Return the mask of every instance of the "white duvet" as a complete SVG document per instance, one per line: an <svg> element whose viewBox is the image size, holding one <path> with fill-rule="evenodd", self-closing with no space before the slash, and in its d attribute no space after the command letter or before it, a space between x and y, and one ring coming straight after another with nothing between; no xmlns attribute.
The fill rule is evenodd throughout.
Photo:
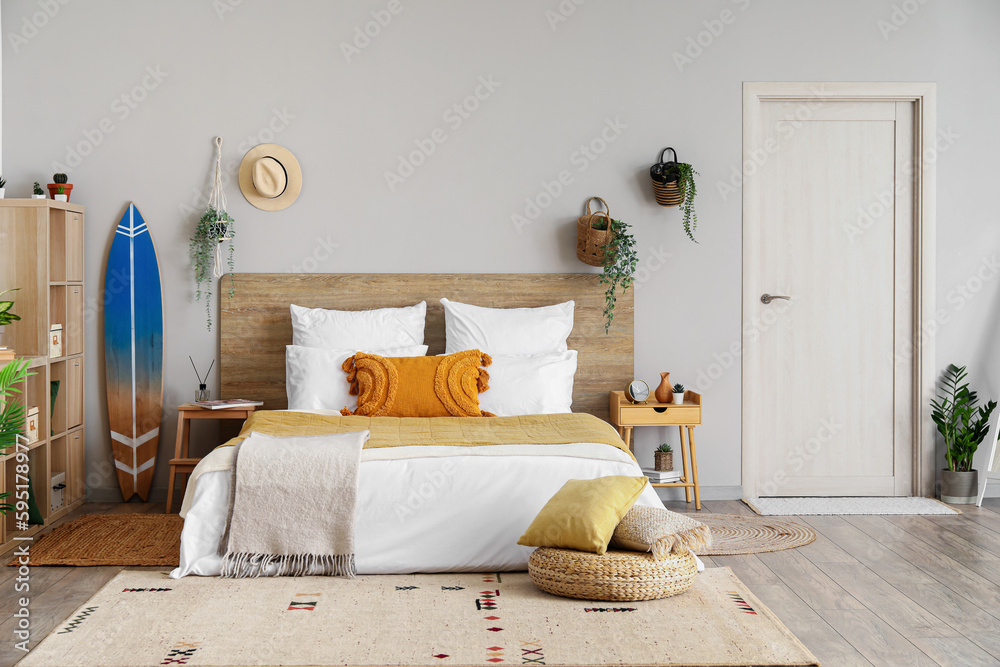
<svg viewBox="0 0 1000 667"><path fill-rule="evenodd" d="M642 476L641 467L624 452L602 443L580 443L560 445L503 445L474 447L420 446L367 449L362 451L355 533L356 566L359 574L378 574L456 571L498 571L525 570L533 548L520 546L516 542L540 510L568 479L588 479L613 475ZM171 572L173 579L192 574L210 576L220 574L219 541L224 531L229 497L232 448L219 448L203 459L190 480L181 513L185 519L181 540L180 566ZM664 507L653 489L647 485L636 505Z"/></svg>

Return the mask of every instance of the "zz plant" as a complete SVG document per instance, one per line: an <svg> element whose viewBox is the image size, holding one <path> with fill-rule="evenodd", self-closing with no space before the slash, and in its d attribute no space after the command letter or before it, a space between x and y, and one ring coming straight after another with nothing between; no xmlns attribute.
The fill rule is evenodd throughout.
<svg viewBox="0 0 1000 667"><path fill-rule="evenodd" d="M976 392L969 389L968 383L964 381L968 375L965 366L958 367L950 363L944 373L942 380L942 392L936 399L931 401L932 417L945 442L948 470L958 472L967 472L972 470L973 458L980 444L987 435L989 428L989 418L997 405L996 401L989 400L984 406L978 406L978 397Z"/></svg>
<svg viewBox="0 0 1000 667"><path fill-rule="evenodd" d="M611 238L602 248L605 259L599 284L607 284L605 307L603 312L606 319L606 333L608 333L613 320L617 294L619 287L624 292L632 285L638 262L638 256L635 249L635 239L628 231L629 225L619 220L610 219Z"/></svg>
<svg viewBox="0 0 1000 667"><path fill-rule="evenodd" d="M196 287L196 300L205 299L207 329L211 330L212 320L211 301L213 276L222 276L222 268L216 265L221 259L220 245L228 241L228 255L226 263L230 278L229 297L235 294L234 269L234 249L233 240L235 236L234 219L225 211L209 206L200 219L194 234L189 243L189 256L194 269L194 275Z"/></svg>

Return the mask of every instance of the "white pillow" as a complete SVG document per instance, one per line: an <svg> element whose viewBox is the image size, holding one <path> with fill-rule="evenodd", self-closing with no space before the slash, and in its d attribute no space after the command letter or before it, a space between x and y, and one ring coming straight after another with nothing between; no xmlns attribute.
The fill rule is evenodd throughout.
<svg viewBox="0 0 1000 667"><path fill-rule="evenodd" d="M357 397L348 395L350 386L342 366L345 360L356 353L358 349L327 349L288 345L286 349L286 390L289 410L339 410L345 407L355 410ZM413 357L426 355L427 346L420 345L380 350L363 350L375 354L392 357Z"/></svg>
<svg viewBox="0 0 1000 667"><path fill-rule="evenodd" d="M293 335L292 345L318 348L339 349L389 349L423 344L426 310L426 301L410 307L377 309L362 311L343 311L302 307L294 304L290 306Z"/></svg>
<svg viewBox="0 0 1000 667"><path fill-rule="evenodd" d="M535 355L491 355L493 362L487 369L490 375L489 389L479 395L480 408L500 416L566 413L571 412L574 378L577 367L577 351L569 350L564 352Z"/></svg>
<svg viewBox="0 0 1000 667"><path fill-rule="evenodd" d="M567 351L567 338L573 330L575 301L537 308L490 308L452 302L447 299L441 299L445 312L446 340L446 354L472 349L478 349L491 355L528 355Z"/></svg>

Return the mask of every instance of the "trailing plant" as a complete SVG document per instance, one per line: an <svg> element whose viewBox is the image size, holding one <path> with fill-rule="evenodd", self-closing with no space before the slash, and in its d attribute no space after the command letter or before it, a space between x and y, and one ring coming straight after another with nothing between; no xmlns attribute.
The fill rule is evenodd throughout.
<svg viewBox="0 0 1000 667"><path fill-rule="evenodd" d="M969 389L968 383L964 381L967 376L966 367L958 367L950 363L944 373L941 381L943 393L930 403L932 410L932 418L945 441L945 455L950 471L966 472L972 470L973 457L979 445L988 433L990 416L997 405L996 401L989 400L985 406L978 406L978 396L976 392Z"/></svg>
<svg viewBox="0 0 1000 667"><path fill-rule="evenodd" d="M662 443L655 451L666 453L672 453L672 446L667 443Z"/></svg>
<svg viewBox="0 0 1000 667"><path fill-rule="evenodd" d="M216 274L221 275L221 267L215 266L222 255L217 251L224 242L228 241L228 251L227 266L230 277L229 297L235 295L234 268L234 249L233 240L235 236L234 219L225 211L209 206L197 224L194 236L189 241L189 255L194 268L194 274L196 286L196 300L205 299L207 327L211 331L212 319L211 303L212 289L212 279Z"/></svg>
<svg viewBox="0 0 1000 667"><path fill-rule="evenodd" d="M12 300L0 300L0 326L3 326L15 321L19 321L22 318L10 311L15 302ZM13 288L0 292L0 297L9 292L17 291L21 288Z"/></svg>
<svg viewBox="0 0 1000 667"><path fill-rule="evenodd" d="M68 176L64 173L55 173L53 176L53 183L58 184L64 184L68 183Z"/></svg>
<svg viewBox="0 0 1000 667"><path fill-rule="evenodd" d="M676 393L682 393L686 390L684 385L680 383L677 383L673 385L672 391Z"/></svg>
<svg viewBox="0 0 1000 667"><path fill-rule="evenodd" d="M0 369L0 433L0 455L5 454L10 450L16 448L18 438L23 436L26 412L25 407L17 401L13 400L14 396L22 391L16 386L35 373L28 372L29 359L11 361ZM3 501L10 497L10 493L2 493L0 497L0 513L6 514L14 510L14 505Z"/></svg>
<svg viewBox="0 0 1000 667"><path fill-rule="evenodd" d="M670 176L676 176L683 198L680 206L683 214L682 223L685 233L693 242L697 242L694 236L694 232L697 228L698 218L694 206L694 201L697 195L697 187L694 175L699 173L690 164L677 162L666 172Z"/></svg>
<svg viewBox="0 0 1000 667"><path fill-rule="evenodd" d="M36 181L33 185L33 194L36 195L44 195L44 192L40 185L40 183Z"/></svg>
<svg viewBox="0 0 1000 667"><path fill-rule="evenodd" d="M605 258L600 284L607 284L605 307L603 313L606 319L606 333L608 333L613 319L618 287L624 292L631 286L638 262L638 258L635 248L635 239L628 231L629 225L621 221L611 219L609 224L612 233L609 242L601 247Z"/></svg>

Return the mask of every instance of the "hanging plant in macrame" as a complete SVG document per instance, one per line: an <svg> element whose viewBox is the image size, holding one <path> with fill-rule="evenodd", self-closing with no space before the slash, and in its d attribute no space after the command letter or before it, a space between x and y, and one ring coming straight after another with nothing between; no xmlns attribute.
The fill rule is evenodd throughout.
<svg viewBox="0 0 1000 667"><path fill-rule="evenodd" d="M229 287L229 298L235 294L234 269L234 249L233 240L235 236L234 220L226 211L227 204L222 185L221 151L222 137L216 137L217 155L214 184L209 198L207 207L197 224L195 232L189 243L189 254L194 270L196 300L205 300L207 328L211 331L212 319L211 299L212 293L212 283L226 273L223 269L224 261L230 278ZM223 259L223 245L228 242L228 257Z"/></svg>

